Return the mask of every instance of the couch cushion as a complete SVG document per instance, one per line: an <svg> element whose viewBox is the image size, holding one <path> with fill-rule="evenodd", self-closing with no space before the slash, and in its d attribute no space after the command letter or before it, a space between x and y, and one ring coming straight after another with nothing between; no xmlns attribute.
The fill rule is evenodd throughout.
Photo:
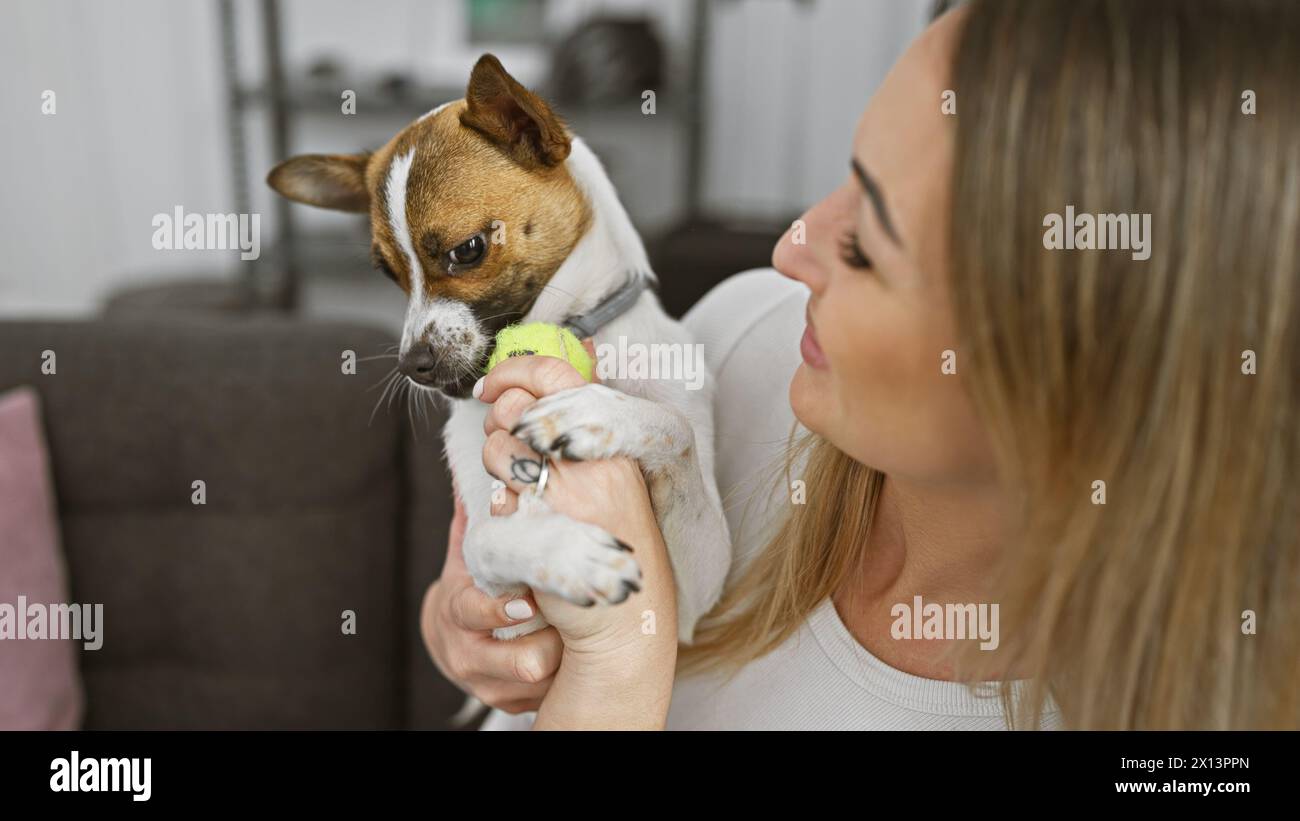
<svg viewBox="0 0 1300 821"><path fill-rule="evenodd" d="M359 362L355 376L341 373L341 353L348 348L362 358L381 353L392 343L388 333L350 325L275 319L187 319L70 323L0 323L0 389L23 382L35 385L42 395L74 600L104 604L104 645L98 652L81 651L90 728L278 728L403 726L407 707L408 606L404 596L402 416L382 411L370 417L380 391L369 389L392 367L389 359ZM356 613L356 635L342 634L344 610ZM54 353L55 373L40 372L45 351ZM205 504L193 504L195 481L204 482Z"/></svg>

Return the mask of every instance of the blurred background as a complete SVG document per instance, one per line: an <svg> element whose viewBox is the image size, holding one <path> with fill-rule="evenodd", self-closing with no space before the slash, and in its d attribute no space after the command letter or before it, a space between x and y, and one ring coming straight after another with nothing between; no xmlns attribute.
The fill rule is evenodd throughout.
<svg viewBox="0 0 1300 821"><path fill-rule="evenodd" d="M99 311L272 308L322 316L363 318L394 327L401 319L401 293L369 268L366 220L281 202L263 183L267 171L287 154L347 151L378 147L408 122L441 102L462 96L471 65L482 52L495 52L518 79L547 96L603 160L649 247L671 311L680 313L720 277L766 262L773 242L792 218L843 180L854 121L885 72L930 15L931 0L256 0L8 0L0 14L0 65L6 126L0 133L0 149L10 162L0 196L5 263L0 270L0 315L80 316ZM188 213L260 213L262 257L243 262L236 251L154 250L152 217L180 206ZM42 93L56 92L56 114L42 113ZM642 91L655 91L655 114L642 113ZM355 91L355 114L343 114L342 94Z"/></svg>
<svg viewBox="0 0 1300 821"><path fill-rule="evenodd" d="M103 605L102 647L90 651L73 641L0 641L0 728L449 728L465 696L437 673L418 632L421 601L445 560L452 492L438 440L444 412L390 389L405 296L369 263L366 217L310 209L275 197L263 181L272 166L290 154L376 149L414 118L462 94L473 62L490 50L524 83L546 95L603 160L650 252L666 309L679 316L719 279L769 262L773 243L795 217L845 179L855 121L888 69L939 3L913 0L8 0L0 5L0 155L6 158L0 220L0 606L22 601ZM239 250L156 250L156 215L260 214L260 256L243 261Z"/></svg>

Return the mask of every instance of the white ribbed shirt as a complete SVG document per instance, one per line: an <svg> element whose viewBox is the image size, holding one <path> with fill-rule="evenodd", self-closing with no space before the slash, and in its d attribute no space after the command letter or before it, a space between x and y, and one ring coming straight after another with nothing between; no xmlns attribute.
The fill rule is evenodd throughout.
<svg viewBox="0 0 1300 821"><path fill-rule="evenodd" d="M877 659L853 638L828 597L815 608L796 632L769 654L751 662L727 680L723 674L677 676L666 727L678 730L809 730L1002 729L1006 726L996 688L921 678L898 670ZM800 362L799 346L808 291L768 268L735 275L709 292L685 318L717 383L715 402L716 473L736 551L729 583L763 546L791 502L779 470L794 420L787 396L790 379ZM527 729L534 714L513 716L494 710L482 727L486 730ZM1060 727L1059 714L1050 704L1042 725L1047 728Z"/></svg>

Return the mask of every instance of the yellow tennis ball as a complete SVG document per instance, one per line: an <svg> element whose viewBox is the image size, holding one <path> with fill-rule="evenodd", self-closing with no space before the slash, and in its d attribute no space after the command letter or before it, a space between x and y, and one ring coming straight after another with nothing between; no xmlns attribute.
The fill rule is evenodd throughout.
<svg viewBox="0 0 1300 821"><path fill-rule="evenodd" d="M550 356L568 361L588 382L593 378L594 364L591 357L573 332L560 326L542 322L508 326L496 335L494 350L490 357L485 372L489 372L497 365L509 357L528 355Z"/></svg>

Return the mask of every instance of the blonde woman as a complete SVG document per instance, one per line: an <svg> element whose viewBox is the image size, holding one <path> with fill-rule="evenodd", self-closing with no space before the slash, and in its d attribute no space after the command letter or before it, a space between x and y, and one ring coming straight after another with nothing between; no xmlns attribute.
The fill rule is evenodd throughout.
<svg viewBox="0 0 1300 821"><path fill-rule="evenodd" d="M718 380L719 482L728 498L737 555L726 593L689 648L674 644L672 577L639 472L624 461L561 465L546 492L556 507L601 525L635 547L646 577L642 592L619 607L582 609L539 596L504 603L477 593L459 565L455 533L446 570L426 597L423 629L433 659L451 679L497 708L488 726L702 728L1295 728L1300 725L1300 433L1300 113L1293 82L1300 74L1300 9L1288 2L977 1L939 19L906 51L860 118L842 186L811 208L777 246L771 270L740 275L717 288L689 316ZM487 378L482 399L495 402L484 466L500 477L526 448L506 433L526 402L577 383L567 368L525 357ZM492 642L490 628L527 618L535 605L555 627L514 643ZM776 484L758 481L798 420L797 441Z"/></svg>

